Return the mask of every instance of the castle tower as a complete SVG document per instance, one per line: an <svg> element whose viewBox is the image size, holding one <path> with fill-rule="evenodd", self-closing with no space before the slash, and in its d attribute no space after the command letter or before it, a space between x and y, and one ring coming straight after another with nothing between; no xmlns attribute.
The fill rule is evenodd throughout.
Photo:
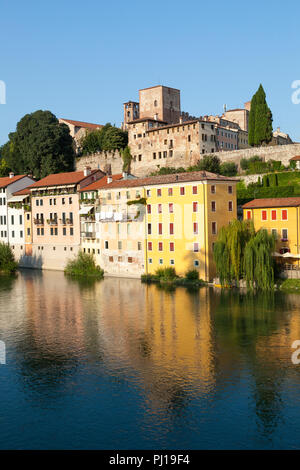
<svg viewBox="0 0 300 470"><path fill-rule="evenodd" d="M139 118L139 103L137 102L129 101L125 103L124 104L124 119L122 125L123 130L127 130L128 128L128 122Z"/></svg>
<svg viewBox="0 0 300 470"><path fill-rule="evenodd" d="M147 118L158 119L167 123L170 124L179 122L181 109L180 106L180 90L160 85L139 90L139 118Z"/></svg>

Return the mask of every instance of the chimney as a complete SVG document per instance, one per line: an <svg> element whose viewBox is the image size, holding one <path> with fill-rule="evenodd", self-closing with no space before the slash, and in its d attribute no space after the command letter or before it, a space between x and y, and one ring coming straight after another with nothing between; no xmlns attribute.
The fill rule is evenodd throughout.
<svg viewBox="0 0 300 470"><path fill-rule="evenodd" d="M112 182L112 176L111 175L107 175L107 184L113 183Z"/></svg>
<svg viewBox="0 0 300 470"><path fill-rule="evenodd" d="M85 166L84 169L84 175L85 177L90 175L91 173L91 167L87 166Z"/></svg>
<svg viewBox="0 0 300 470"><path fill-rule="evenodd" d="M122 177L123 175L123 179L126 179L124 180L128 179L128 173L124 171L123 170Z"/></svg>
<svg viewBox="0 0 300 470"><path fill-rule="evenodd" d="M158 119L158 115L156 112L154 115L154 120L157 120Z"/></svg>
<svg viewBox="0 0 300 470"><path fill-rule="evenodd" d="M183 123L183 119L182 114L179 119L179 123L182 124Z"/></svg>
<svg viewBox="0 0 300 470"><path fill-rule="evenodd" d="M15 176L13 172L10 172L9 174L9 178L13 178Z"/></svg>

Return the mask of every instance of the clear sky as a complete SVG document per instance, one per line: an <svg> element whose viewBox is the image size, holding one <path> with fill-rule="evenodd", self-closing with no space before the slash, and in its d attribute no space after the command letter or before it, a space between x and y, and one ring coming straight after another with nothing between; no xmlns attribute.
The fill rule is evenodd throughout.
<svg viewBox="0 0 300 470"><path fill-rule="evenodd" d="M300 41L299 29L300 1L254 0L247 2L232 0L223 1L181 0L122 1L80 0L28 0L1 0L0 30L1 48L0 79L6 83L6 105L0 104L0 145L6 142L8 133L13 131L22 116L38 109L49 109L58 117L104 124L108 121L119 126L122 120L122 103L130 99L138 101L138 89L159 84L181 89L181 109L194 115L221 114L224 102L230 108L241 107L245 101L249 100L261 81L267 94L267 99L273 113L273 128L279 126L295 140L300 141L300 106L292 103L292 82L300 79L299 61Z"/></svg>

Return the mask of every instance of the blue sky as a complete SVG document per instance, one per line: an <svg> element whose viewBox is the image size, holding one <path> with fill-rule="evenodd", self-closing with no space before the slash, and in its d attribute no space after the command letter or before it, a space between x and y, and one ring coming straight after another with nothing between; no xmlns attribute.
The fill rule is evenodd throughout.
<svg viewBox="0 0 300 470"><path fill-rule="evenodd" d="M300 38L298 25L300 10L299 2L274 0L243 2L233 0L208 2L200 1L154 0L150 2L126 1L103 2L98 0L74 0L28 1L2 0L0 25L1 55L0 79L7 83L6 105L0 104L0 145L6 142L8 133L13 131L22 116L38 109L48 109L59 117L98 123L112 122L119 126L122 120L122 103L130 99L138 101L138 89L159 84L181 89L181 108L194 115L221 114L224 102L230 108L239 107L252 96L261 81L274 117L273 128L279 126L300 142L300 106L292 103L292 81L300 80L299 59Z"/></svg>

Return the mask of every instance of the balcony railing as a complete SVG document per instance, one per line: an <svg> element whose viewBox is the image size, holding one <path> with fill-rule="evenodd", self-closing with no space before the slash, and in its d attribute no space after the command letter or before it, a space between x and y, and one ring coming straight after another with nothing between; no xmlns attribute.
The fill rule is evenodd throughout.
<svg viewBox="0 0 300 470"><path fill-rule="evenodd" d="M34 218L34 224L39 225L44 225L44 219Z"/></svg>
<svg viewBox="0 0 300 470"><path fill-rule="evenodd" d="M57 225L58 223L58 222L57 218L53 219L55 218L51 219L47 219L47 223L50 225Z"/></svg>
<svg viewBox="0 0 300 470"><path fill-rule="evenodd" d="M81 232L81 236L82 238L91 239L96 239L96 232Z"/></svg>

